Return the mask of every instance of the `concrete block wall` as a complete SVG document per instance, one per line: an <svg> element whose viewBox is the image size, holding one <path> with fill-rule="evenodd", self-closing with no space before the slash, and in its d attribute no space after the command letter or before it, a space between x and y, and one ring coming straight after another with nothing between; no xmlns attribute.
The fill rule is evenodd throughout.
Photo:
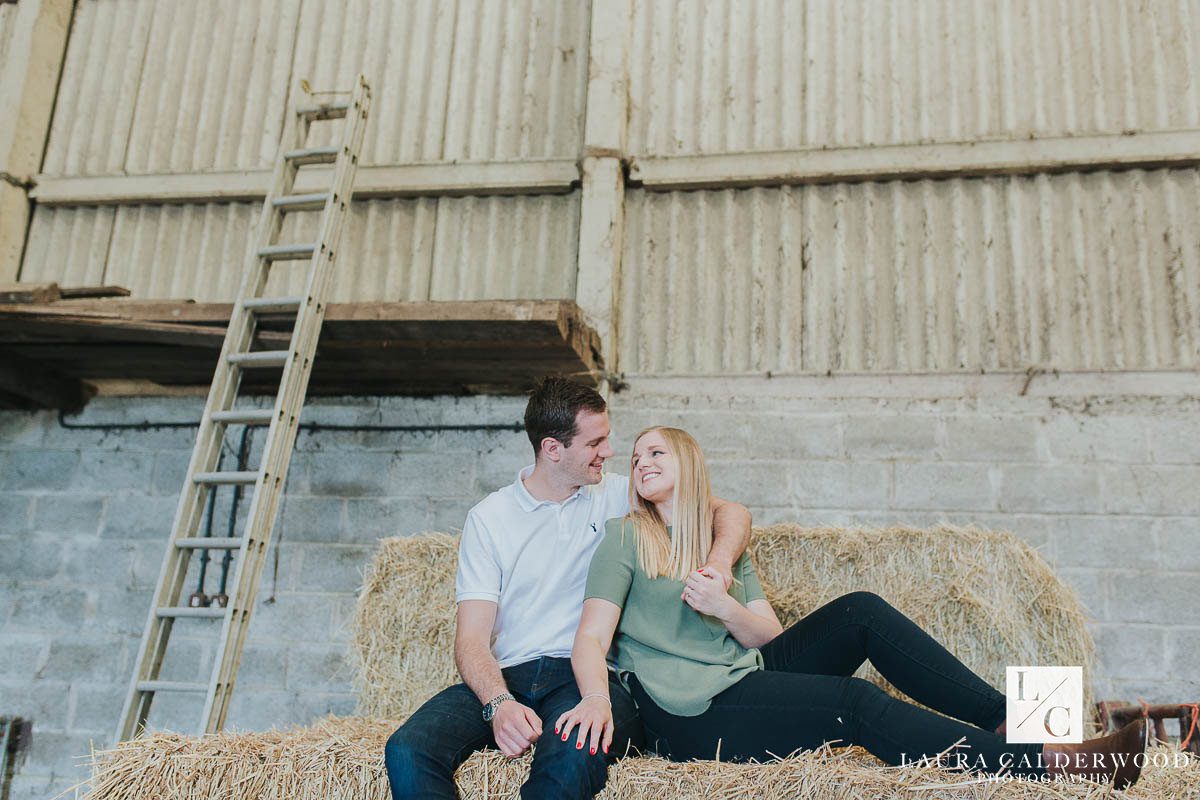
<svg viewBox="0 0 1200 800"><path fill-rule="evenodd" d="M1077 590L1095 618L1101 696L1166 702L1200 698L1200 404L1193 391L1132 395L1100 386L1018 393L1022 381L971 386L876 378L858 382L745 379L725 381L640 380L612 398L616 471L622 472L635 431L653 423L679 424L693 432L707 450L717 492L749 504L757 521L879 525L949 522L1011 529L1035 544ZM13 798L45 798L87 777L76 757L110 743L195 430L189 428L135 427L144 422L186 425L199 415L201 399L101 399L66 424L50 413L0 413L0 714L21 714L35 721L34 750L14 782ZM415 430L324 430L301 433L230 717L235 728L259 729L354 711L347 627L363 568L380 536L458 529L467 510L480 496L510 481L529 458L519 398L429 399L341 398L311 403L304 420L328 426L412 426ZM192 622L176 636L165 674L180 679L206 677L216 625ZM198 717L199 699L156 701L152 725L188 730ZM220 498L214 518L219 536L228 515L228 498ZM498 426L489 432L454 429L484 424ZM220 569L212 565L207 586L212 593Z"/></svg>

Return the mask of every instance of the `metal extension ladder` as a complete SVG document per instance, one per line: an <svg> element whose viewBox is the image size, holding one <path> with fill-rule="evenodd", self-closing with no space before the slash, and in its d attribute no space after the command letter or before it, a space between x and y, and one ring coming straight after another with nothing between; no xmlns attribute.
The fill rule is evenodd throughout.
<svg viewBox="0 0 1200 800"><path fill-rule="evenodd" d="M117 742L134 737L145 723L156 692L206 692L200 733L214 733L224 726L257 589L284 486L324 315L334 261L351 197L371 94L362 74L352 91L319 101L303 81L290 102L271 183L262 208L256 241L236 300L199 429L116 737ZM174 622L190 618L218 618L223 620L211 678L207 684L158 680ZM237 550L238 573L225 607L191 607L179 604L193 550ZM219 485L255 486L242 536L229 538L199 536L206 496ZM258 471L215 471L228 425L269 426ZM237 408L236 402L243 370L282 367L282 377L272 409ZM285 261L308 262L307 282L302 297L263 297L272 264ZM287 350L253 350L258 314L296 314ZM307 243L278 243L284 215L288 212L322 210L317 238ZM332 163L333 184L326 192L297 194L292 191L300 166ZM345 118L338 146L308 147L306 143L311 122Z"/></svg>

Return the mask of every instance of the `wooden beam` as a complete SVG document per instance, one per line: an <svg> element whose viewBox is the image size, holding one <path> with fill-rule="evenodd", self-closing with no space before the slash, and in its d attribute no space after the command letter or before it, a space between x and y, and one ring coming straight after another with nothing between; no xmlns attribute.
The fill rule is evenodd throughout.
<svg viewBox="0 0 1200 800"><path fill-rule="evenodd" d="M60 72L65 58L67 38L74 2L70 0L22 0L11 17L6 35L7 42L0 65L0 171L18 183L0 183L0 281L17 280L30 210L24 185L27 178L39 168L44 154Z"/></svg>
<svg viewBox="0 0 1200 800"><path fill-rule="evenodd" d="M629 180L653 191L850 182L935 179L1140 168L1189 167L1200 165L1200 130L957 143L772 151L672 157L634 158L631 163Z"/></svg>
<svg viewBox="0 0 1200 800"><path fill-rule="evenodd" d="M327 307L325 322L377 321L433 323L440 322L494 321L530 322L539 320L555 323L573 318L578 314L570 300L479 300L475 301L436 301L333 303ZM110 299L64 300L32 309L26 306L0 306L0 314L16 311L27 312L31 310L69 315L100 314L115 318L149 321L207 323L223 323L228 321L232 307L232 303L198 303L188 300L150 300L114 298Z"/></svg>
<svg viewBox="0 0 1200 800"><path fill-rule="evenodd" d="M523 392L542 373L570 374L595 384L604 370L597 337L572 301L503 301L337 304L329 306L314 365L312 393L407 394L469 393L484 391ZM0 347L52 370L90 380L150 382L160 386L197 385L210 381L218 348L223 342L232 304L90 299L0 306ZM290 339L292 317L281 314L261 318L256 339L264 349L283 349ZM278 372L255 370L245 373L242 384L251 391L273 392Z"/></svg>
<svg viewBox="0 0 1200 800"><path fill-rule="evenodd" d="M628 0L610 0L604 3L592 3L591 10L586 110L583 153L579 235L577 259L576 301L590 329L596 331L598 351L609 353L609 369L616 370L617 342L616 294L619 283L623 241L624 197L625 181L621 159L626 149L628 116L628 57L632 25L632 3Z"/></svg>
<svg viewBox="0 0 1200 800"><path fill-rule="evenodd" d="M581 181L576 160L548 159L549 160L458 163L435 163L361 167L357 173L354 189L355 199L436 196L543 194L568 193ZM263 200L271 177L269 169L227 172L76 177L37 176L30 196L42 205L111 205L153 203L255 202ZM301 171L295 187L297 193L322 190L328 186L330 170L313 168Z"/></svg>
<svg viewBox="0 0 1200 800"><path fill-rule="evenodd" d="M62 299L87 299L94 298L127 297L132 293L128 288L114 285L102 285L100 286L60 287L60 294Z"/></svg>
<svg viewBox="0 0 1200 800"><path fill-rule="evenodd" d="M28 359L8 350L0 351L0 392L21 399L31 408L42 408L57 409L71 412L80 410L95 392L81 380L64 375L40 362Z"/></svg>
<svg viewBox="0 0 1200 800"><path fill-rule="evenodd" d="M49 303L57 300L62 296L57 283L0 283L0 304L20 304L29 303L40 304Z"/></svg>

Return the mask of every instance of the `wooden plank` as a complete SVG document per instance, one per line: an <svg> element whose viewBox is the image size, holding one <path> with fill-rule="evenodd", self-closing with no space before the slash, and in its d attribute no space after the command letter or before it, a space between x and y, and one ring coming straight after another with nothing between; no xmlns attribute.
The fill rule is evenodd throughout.
<svg viewBox="0 0 1200 800"><path fill-rule="evenodd" d="M25 358L17 353L5 350L0 352L0 392L24 401L31 408L44 408L77 411L83 407L95 391L79 379L67 376L39 361Z"/></svg>
<svg viewBox="0 0 1200 800"><path fill-rule="evenodd" d="M114 319L109 317L9 312L0 315L0 340L11 342L28 342L46 339L144 342L188 346L205 346L219 349L224 342L225 331L222 327ZM262 330L255 338L263 344L287 344L291 336Z"/></svg>
<svg viewBox="0 0 1200 800"><path fill-rule="evenodd" d="M423 395L483 391L521 392L544 373L575 374L595 384L602 373L598 340L571 301L482 301L461 303L347 304L330 306L315 357L311 387L313 394L350 393ZM160 386L204 386L211 381L218 349L224 338L231 305L117 299L0 306L0 346L80 379L115 381L147 381ZM257 341L266 349L278 349L290 340L291 315L273 315L260 321ZM275 393L280 370L257 370L243 376L248 391Z"/></svg>
<svg viewBox="0 0 1200 800"><path fill-rule="evenodd" d="M1200 165L1200 131L1168 131L1130 134L972 142L794 150L673 157L636 158L631 161L630 180L650 190L663 191L737 187L1010 175L1139 168L1186 167Z"/></svg>
<svg viewBox="0 0 1200 800"><path fill-rule="evenodd" d="M362 167L355 178L354 197L359 199L434 196L541 194L568 193L580 180L579 168L573 158L513 161L453 163L449 162ZM79 177L37 176L30 196L42 205L115 205L148 203L261 202L265 197L272 173L268 169L224 172ZM297 194L326 190L333 174L329 168L305 168L298 177L294 187Z"/></svg>
<svg viewBox="0 0 1200 800"><path fill-rule="evenodd" d="M60 288L61 298L69 300L75 299L122 297L128 297L132 292L127 288L114 285L103 285L101 286L66 287Z"/></svg>
<svg viewBox="0 0 1200 800"><path fill-rule="evenodd" d="M61 294L57 283L0 283L0 304L40 304L49 303L59 299Z"/></svg>
<svg viewBox="0 0 1200 800"><path fill-rule="evenodd" d="M599 340L583 322L578 310L569 300L546 301L439 301L408 303L365 303L331 304L326 313L324 335L331 339L378 338L384 337L459 340L463 341L509 337L516 339L543 338L556 331L560 338L571 343L580 351L599 351ZM201 304L184 301L130 300L61 301L45 305L0 306L0 319L11 313L57 315L63 317L121 319L142 322L160 322L220 326L228 325L232 304ZM290 328L291 315L263 315L262 328L269 330Z"/></svg>
<svg viewBox="0 0 1200 800"><path fill-rule="evenodd" d="M478 301L440 301L332 303L327 308L325 321L360 321L377 320L400 321L471 321L512 320L516 321L557 320L562 316L562 308L574 305L570 300L482 300ZM53 304L53 309L63 313L100 313L150 321L207 322L220 323L229 321L232 303L197 303L190 300L131 299L63 300ZM8 310L0 305L0 314Z"/></svg>

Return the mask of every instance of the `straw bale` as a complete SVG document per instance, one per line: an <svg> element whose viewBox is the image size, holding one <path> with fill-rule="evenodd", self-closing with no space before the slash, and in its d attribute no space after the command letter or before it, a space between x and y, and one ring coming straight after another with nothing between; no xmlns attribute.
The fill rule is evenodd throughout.
<svg viewBox="0 0 1200 800"><path fill-rule="evenodd" d="M1094 649L1079 599L1033 548L1012 533L946 526L925 530L900 527L885 529L803 528L792 524L755 529L750 549L767 594L786 626L843 593L858 590L874 591L916 621L985 680L1003 691L1006 665L1083 665L1086 708L1091 708L1091 673ZM405 717L436 692L458 680L453 660L454 595L457 537L433 534L385 539L367 573L353 626L358 661L359 714L373 717ZM872 670L865 667L860 674L896 695L900 694Z"/></svg>
<svg viewBox="0 0 1200 800"><path fill-rule="evenodd" d="M353 623L362 718L325 718L309 727L261 733L227 733L199 738L159 732L95 755L89 800L238 800L256 798L387 800L389 795L381 758L387 737L424 699L458 679L453 662L454 595L457 537L431 534L384 540L368 570ZM918 622L988 681L1001 687L1006 664L1082 664L1088 677L1094 653L1079 601L1032 548L1011 534L959 528L869 530L776 526L756 530L751 551L767 592L786 624L847 591L874 590ZM825 749L757 765L699 762L676 764L652 757L628 758L610 770L607 800L663 798L952 798L956 800L1113 797L1111 788L1092 784L999 783L923 766L887 767L859 748ZM464 798L513 797L528 771L529 755L509 762L495 750L472 755L455 776ZM1185 768L1151 766L1126 797L1200 799L1200 760Z"/></svg>
<svg viewBox="0 0 1200 800"><path fill-rule="evenodd" d="M197 738L162 732L93 756L95 774L89 800L389 800L389 792L382 762L383 746L398 720L329 717L309 727L262 733L227 733ZM713 761L674 763L651 757L626 759L610 769L608 787L598 797L607 800L746 798L806 798L810 800L875 800L882 798L969 800L1027 800L1050 798L1078 800L1120 797L1166 800L1200 798L1200 759L1180 767L1148 765L1139 784L1123 793L1092 783L1037 784L1017 781L999 782L919 765L888 768L859 748L824 749L762 764L732 764ZM455 776L462 798L513 798L528 771L530 755L509 762L495 750L472 755ZM1151 751L1167 760L1175 751L1159 746Z"/></svg>
<svg viewBox="0 0 1200 800"><path fill-rule="evenodd" d="M359 713L365 716L405 718L437 691L459 681L453 655L456 610L454 585L457 566L458 537L438 532L416 536L385 538L367 569L352 625L357 661L355 685L359 695Z"/></svg>

